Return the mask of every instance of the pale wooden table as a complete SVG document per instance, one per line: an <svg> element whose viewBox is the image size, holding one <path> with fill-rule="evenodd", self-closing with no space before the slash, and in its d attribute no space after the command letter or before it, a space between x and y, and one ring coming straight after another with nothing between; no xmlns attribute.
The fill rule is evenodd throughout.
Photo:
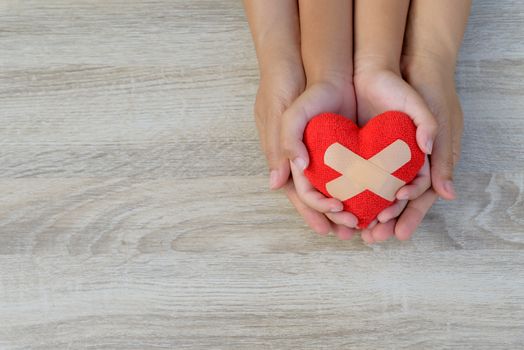
<svg viewBox="0 0 524 350"><path fill-rule="evenodd" d="M357 240L346 242L317 236L309 231L281 193L268 193L265 164L260 151L251 111L258 80L256 62L240 1L138 0L103 1L71 0L21 1L1 0L0 9L0 349L265 349L269 348L516 349L524 345L524 42L524 1L475 1L458 71L458 83L466 118L463 157L457 176L460 199L453 203L437 202L412 241L369 247Z"/></svg>

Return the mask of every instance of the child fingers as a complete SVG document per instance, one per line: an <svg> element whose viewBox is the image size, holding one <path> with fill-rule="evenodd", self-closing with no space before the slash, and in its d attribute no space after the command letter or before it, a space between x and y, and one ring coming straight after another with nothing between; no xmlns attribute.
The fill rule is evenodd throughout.
<svg viewBox="0 0 524 350"><path fill-rule="evenodd" d="M309 88L293 102L289 108L282 114L280 136L282 147L287 158L295 163L299 169L303 170L308 166L309 160L307 150L302 141L305 128L310 119L320 113L328 111L336 111L339 101L333 98L333 91L334 87L329 84L316 84Z"/></svg>
<svg viewBox="0 0 524 350"><path fill-rule="evenodd" d="M431 180L429 175L420 175L415 178L410 184L403 187L397 192L397 198L403 200L412 200L419 197L421 195L428 189L431 187Z"/></svg>
<svg viewBox="0 0 524 350"><path fill-rule="evenodd" d="M430 170L429 160L427 155L423 166L417 175L417 177L409 184L405 186L398 190L396 194L396 198L400 200L410 200L414 199L418 197L428 189L429 189L431 185Z"/></svg>
<svg viewBox="0 0 524 350"><path fill-rule="evenodd" d="M282 127L280 133L280 142L282 146L282 150L285 157L290 160L302 171L309 165L309 158L307 150L302 141L303 135L308 119L306 116L301 115L295 116L295 113L292 111L293 107L290 107L284 114L282 120Z"/></svg>
<svg viewBox="0 0 524 350"><path fill-rule="evenodd" d="M408 202L408 200L399 200L394 203L394 204L387 208L381 211L377 217L377 218L380 223L384 223L388 222L392 219L398 217L402 212L406 206Z"/></svg>
<svg viewBox="0 0 524 350"><path fill-rule="evenodd" d="M400 240L406 240L410 238L418 226L437 198L439 196L431 189L416 199L409 202L401 216L399 217L395 226L395 236Z"/></svg>
<svg viewBox="0 0 524 350"><path fill-rule="evenodd" d="M295 101L283 114L281 120L281 129L279 133L282 147L285 155L288 159L295 163L299 169L304 170L308 165L309 159L306 147L305 146L302 141L304 131L309 120L321 111L317 111L313 108L311 108L313 97L311 91L309 90L298 97Z"/></svg>
<svg viewBox="0 0 524 350"><path fill-rule="evenodd" d="M358 220L354 214L348 212L342 211L343 212L335 213L328 213L324 214L333 222L337 224L343 225L350 228L356 228L358 224Z"/></svg>
<svg viewBox="0 0 524 350"><path fill-rule="evenodd" d="M406 113L411 116L415 125L417 126L416 136L418 146L427 154L432 154L433 145L438 129L438 124L434 116L429 109L427 105L420 95L413 90L408 95L406 99Z"/></svg>
<svg viewBox="0 0 524 350"><path fill-rule="evenodd" d="M339 212L343 210L343 205L339 200L332 198L327 198L322 194L312 187L308 180L305 176L303 172L299 170L295 164L291 162L290 164L294 182L297 193L300 199L309 207L322 213L335 212Z"/></svg>

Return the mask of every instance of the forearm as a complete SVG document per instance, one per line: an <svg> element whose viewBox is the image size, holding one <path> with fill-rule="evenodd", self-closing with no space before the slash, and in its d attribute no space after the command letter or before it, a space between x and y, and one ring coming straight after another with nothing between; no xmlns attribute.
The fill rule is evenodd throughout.
<svg viewBox="0 0 524 350"><path fill-rule="evenodd" d="M471 0L441 0L437 1L417 0L412 0L410 8L410 17L406 31L406 38L402 55L412 57L412 59L430 60L439 64L443 70L449 71L453 74L459 50L461 45L469 14L471 5Z"/></svg>
<svg viewBox="0 0 524 350"><path fill-rule="evenodd" d="M352 0L300 0L300 19L302 50L302 58L307 79L308 85L327 80L348 81L352 81L353 65L353 25Z"/></svg>
<svg viewBox="0 0 524 350"><path fill-rule="evenodd" d="M302 69L300 51L300 30L298 8L297 0L244 0L245 11L247 16L256 50L261 75L270 74L283 69Z"/></svg>
<svg viewBox="0 0 524 350"><path fill-rule="evenodd" d="M400 59L402 48L406 21L410 0L356 0L355 5L355 75L358 71L376 67L388 69L399 74Z"/></svg>

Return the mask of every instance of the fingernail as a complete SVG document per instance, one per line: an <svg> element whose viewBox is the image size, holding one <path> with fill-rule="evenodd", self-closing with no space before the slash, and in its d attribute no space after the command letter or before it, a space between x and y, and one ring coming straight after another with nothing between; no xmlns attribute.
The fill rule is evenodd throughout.
<svg viewBox="0 0 524 350"><path fill-rule="evenodd" d="M306 168L306 164L305 160L299 157L298 157L294 159L293 162L298 169L302 171Z"/></svg>
<svg viewBox="0 0 524 350"><path fill-rule="evenodd" d="M336 213L337 212L341 212L343 210L343 206L342 205L338 205L333 207L330 209L330 212Z"/></svg>
<svg viewBox="0 0 524 350"><path fill-rule="evenodd" d="M427 154L431 154L432 152L433 145L433 141L432 140L428 140L426 143L426 152Z"/></svg>
<svg viewBox="0 0 524 350"><path fill-rule="evenodd" d="M398 194L397 197L398 200L406 200L410 197L409 196L407 192L402 192Z"/></svg>
<svg viewBox="0 0 524 350"><path fill-rule="evenodd" d="M278 178L278 172L276 170L272 170L270 173L270 189L272 190L276 188L276 186Z"/></svg>
<svg viewBox="0 0 524 350"><path fill-rule="evenodd" d="M452 181L447 181L444 183L444 187L446 191L454 197L456 197L456 194L453 183Z"/></svg>
<svg viewBox="0 0 524 350"><path fill-rule="evenodd" d="M374 220L368 225L367 229L371 229L377 225L378 224L378 220L376 219Z"/></svg>

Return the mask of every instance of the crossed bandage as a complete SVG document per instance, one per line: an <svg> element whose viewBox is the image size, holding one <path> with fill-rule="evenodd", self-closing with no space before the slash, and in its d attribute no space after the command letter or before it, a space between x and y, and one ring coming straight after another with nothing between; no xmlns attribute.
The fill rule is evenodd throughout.
<svg viewBox="0 0 524 350"><path fill-rule="evenodd" d="M406 183L391 174L411 160L411 152L409 146L403 141L398 139L371 158L366 160L339 143L334 143L328 147L324 155L324 163L338 172L342 175L326 184L326 190L331 196L340 200L344 201L366 190L369 190L391 202L395 199L395 195L399 188Z"/></svg>

